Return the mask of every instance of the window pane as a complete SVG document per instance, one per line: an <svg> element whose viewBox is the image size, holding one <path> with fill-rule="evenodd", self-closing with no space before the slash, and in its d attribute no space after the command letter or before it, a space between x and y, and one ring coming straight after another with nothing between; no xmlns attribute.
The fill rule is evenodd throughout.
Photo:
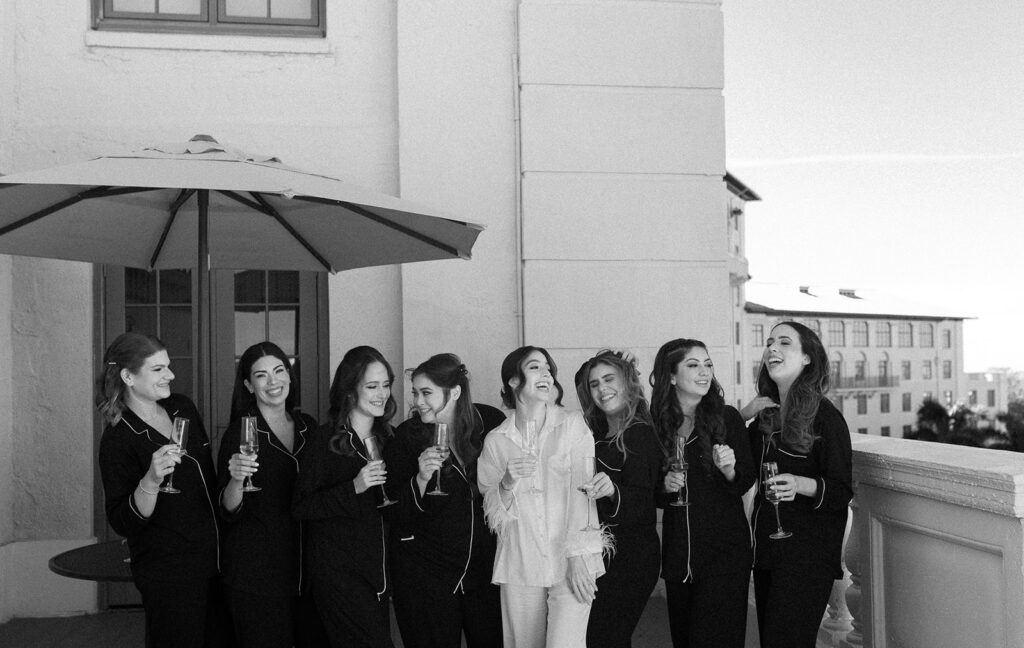
<svg viewBox="0 0 1024 648"><path fill-rule="evenodd" d="M312 2L309 0L271 0L271 17L281 19L297 19L308 20L312 18Z"/></svg>
<svg viewBox="0 0 1024 648"><path fill-rule="evenodd" d="M126 332L137 332L156 336L158 331L157 320L157 310L156 306L125 306L125 328Z"/></svg>
<svg viewBox="0 0 1024 648"><path fill-rule="evenodd" d="M174 380L171 384L171 388L172 392L184 394L194 399L193 369L193 362L191 358L187 357L176 357L171 354L171 369L175 376Z"/></svg>
<svg viewBox="0 0 1024 648"><path fill-rule="evenodd" d="M191 306L161 307L160 337L167 346L170 354L190 356L192 352L192 311Z"/></svg>
<svg viewBox="0 0 1024 648"><path fill-rule="evenodd" d="M277 344L289 356L297 354L298 330L298 307L271 307L269 314L269 330L267 339Z"/></svg>
<svg viewBox="0 0 1024 648"><path fill-rule="evenodd" d="M265 324L265 311L263 307L235 307L235 355L240 357L249 346L267 339Z"/></svg>
<svg viewBox="0 0 1024 648"><path fill-rule="evenodd" d="M155 304L157 300L157 273L133 268L125 268L125 301L129 304Z"/></svg>
<svg viewBox="0 0 1024 648"><path fill-rule="evenodd" d="M301 407L301 383L298 378L301 374L301 368L299 358L292 358L292 382L290 386L290 392L294 394L296 407Z"/></svg>
<svg viewBox="0 0 1024 648"><path fill-rule="evenodd" d="M226 0L225 5L225 14L230 17L267 17L268 11L267 0Z"/></svg>
<svg viewBox="0 0 1024 648"><path fill-rule="evenodd" d="M265 303L265 271L240 271L235 273L235 304L259 304L261 305Z"/></svg>
<svg viewBox="0 0 1024 648"><path fill-rule="evenodd" d="M190 270L163 270L159 272L160 296L160 300L162 304L174 303L181 304L187 304L191 303L191 274Z"/></svg>
<svg viewBox="0 0 1024 648"><path fill-rule="evenodd" d="M201 0L160 0L159 11L160 14L180 14L197 16L201 14Z"/></svg>
<svg viewBox="0 0 1024 648"><path fill-rule="evenodd" d="M122 12L155 13L156 9L155 0L112 0L112 7L114 11Z"/></svg>
<svg viewBox="0 0 1024 648"><path fill-rule="evenodd" d="M269 290L268 302L272 303L291 304L299 304L299 271L271 271L268 278Z"/></svg>

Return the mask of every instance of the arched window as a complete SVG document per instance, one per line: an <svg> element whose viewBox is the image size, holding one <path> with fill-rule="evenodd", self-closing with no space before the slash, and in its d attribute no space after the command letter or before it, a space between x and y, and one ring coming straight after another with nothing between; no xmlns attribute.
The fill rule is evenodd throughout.
<svg viewBox="0 0 1024 648"><path fill-rule="evenodd" d="M892 323L885 321L877 323L876 328L876 346L882 348L887 348L892 346Z"/></svg>
<svg viewBox="0 0 1024 648"><path fill-rule="evenodd" d="M919 328L919 336L920 346L926 348L934 348L934 325L931 323L922 323Z"/></svg>
<svg viewBox="0 0 1024 648"><path fill-rule="evenodd" d="M865 321L854 321L852 327L853 347L867 347L869 342L869 334L868 323Z"/></svg>
<svg viewBox="0 0 1024 648"><path fill-rule="evenodd" d="M845 324L840 320L831 320L829 323L829 345L835 347L841 347L845 346Z"/></svg>
<svg viewBox="0 0 1024 648"><path fill-rule="evenodd" d="M898 325L898 346L908 348L913 346L913 330L912 325L908 322L903 322Z"/></svg>

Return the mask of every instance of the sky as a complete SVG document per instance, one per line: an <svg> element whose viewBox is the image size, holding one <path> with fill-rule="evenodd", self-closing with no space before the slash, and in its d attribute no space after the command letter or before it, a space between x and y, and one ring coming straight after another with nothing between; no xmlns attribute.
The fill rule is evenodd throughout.
<svg viewBox="0 0 1024 648"><path fill-rule="evenodd" d="M964 324L964 362L968 372L1001 366L1024 371L1024 1L1006 0L892 2L888 0L722 0L725 23L725 88L727 168L763 198L746 206L746 249L753 281L880 289L916 301L952 306L969 319Z"/></svg>

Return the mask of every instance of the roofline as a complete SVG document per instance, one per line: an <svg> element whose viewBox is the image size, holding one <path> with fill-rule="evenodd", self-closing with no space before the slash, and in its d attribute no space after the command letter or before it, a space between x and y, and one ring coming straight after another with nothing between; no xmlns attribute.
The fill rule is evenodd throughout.
<svg viewBox="0 0 1024 648"><path fill-rule="evenodd" d="M761 197L736 177L727 171L724 177L728 190L739 198L748 202L757 201L761 201Z"/></svg>
<svg viewBox="0 0 1024 648"><path fill-rule="evenodd" d="M774 309L755 302L747 301L744 306L745 312L772 315L815 316L826 317L841 317L854 319L859 318L871 318L895 320L916 320L920 321L927 320L949 320L960 321L977 318L973 316L915 315L905 315L894 313L858 313L827 311L803 310L786 310Z"/></svg>

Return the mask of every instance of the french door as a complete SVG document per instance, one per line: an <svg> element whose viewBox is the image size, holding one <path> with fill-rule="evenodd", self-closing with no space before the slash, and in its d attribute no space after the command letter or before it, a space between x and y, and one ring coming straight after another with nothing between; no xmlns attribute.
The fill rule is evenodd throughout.
<svg viewBox="0 0 1024 648"><path fill-rule="evenodd" d="M167 347L175 378L171 390L191 396L201 411L215 454L227 425L237 359L250 344L267 340L274 342L288 355L298 380L293 385L300 408L321 421L328 408L329 371L328 360L327 284L326 273L252 270L218 270L211 272L209 296L201 309L197 308L197 276L192 270L169 270L147 271L116 266L97 267L98 326L96 358L98 364L107 345L124 331L138 331L158 336ZM132 584L108 584L101 588L100 607L116 607L140 604L137 592ZM100 475L96 469L95 528L100 541L119 537L106 524ZM210 315L210 333L208 340L200 339L199 311ZM207 373L199 381L198 350L209 360ZM97 449L104 425L97 424L95 443ZM202 385L202 393L196 393L195 385Z"/></svg>

